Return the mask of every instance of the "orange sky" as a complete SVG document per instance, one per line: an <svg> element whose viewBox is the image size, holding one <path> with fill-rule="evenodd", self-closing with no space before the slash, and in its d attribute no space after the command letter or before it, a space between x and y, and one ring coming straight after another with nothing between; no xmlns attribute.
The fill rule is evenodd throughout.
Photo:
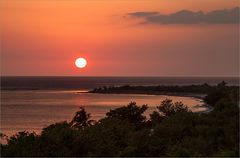
<svg viewBox="0 0 240 158"><path fill-rule="evenodd" d="M237 24L205 25L139 25L137 19L133 19L126 16L127 13L142 11L155 11L165 14L171 13L185 9L195 11L202 11L206 12L218 9L231 8L239 6L238 0L196 0L193 4L193 0L124 0L120 1L104 0L60 1L53 0L51 1L31 0L3 0L0 2L1 12L1 71L2 75L48 75L113 76L183 76L234 76L238 75L238 37L239 33ZM84 69L77 69L74 65L74 59L80 56L87 58L88 62L88 67Z"/></svg>

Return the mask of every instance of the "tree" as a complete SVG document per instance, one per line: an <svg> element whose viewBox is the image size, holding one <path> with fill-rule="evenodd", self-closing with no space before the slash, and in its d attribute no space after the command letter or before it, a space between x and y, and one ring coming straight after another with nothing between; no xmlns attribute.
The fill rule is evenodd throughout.
<svg viewBox="0 0 240 158"><path fill-rule="evenodd" d="M128 106L122 106L124 107L117 108L106 113L108 119L109 118L117 118L121 120L123 120L127 119L132 123L137 124L142 123L144 122L146 118L143 114L147 109L148 108L147 105L137 106L136 102L132 102L127 105Z"/></svg>
<svg viewBox="0 0 240 158"><path fill-rule="evenodd" d="M103 119L99 122L96 124L82 131L82 135L78 138L75 140L77 140L77 144L74 148L75 154L73 155L80 156L82 156L77 154L84 149L85 153L83 156L90 157L99 157L122 156L120 155L126 147L130 138L132 135L131 134L135 129L135 128L134 124L130 123L129 120L121 120L117 118L110 118L108 119Z"/></svg>
<svg viewBox="0 0 240 158"><path fill-rule="evenodd" d="M35 155L39 156L38 150L39 144L38 138L36 134L34 133L30 133L26 131L21 131L23 132L18 132L17 134L12 136L8 139L7 140L7 145L1 146L1 156L21 157L22 157L26 156L31 157Z"/></svg>
<svg viewBox="0 0 240 158"><path fill-rule="evenodd" d="M112 156L119 157L174 157L184 157L188 156L195 157L211 157L215 156L226 157L239 157L239 87L229 86L225 86L225 88L220 88L213 86L218 92L219 96L215 98L216 103L212 111L208 113L193 113L188 111L187 107L180 102L173 103L172 100L166 99L157 107L158 111L154 111L150 116L150 121L146 121L146 117L142 114L147 110L147 105L137 106L134 101L128 105L109 111L106 117L93 124L88 113L82 108L78 111L73 119L70 123L66 122L61 122L50 125L42 130L41 135L36 135L35 133L21 132L7 139L7 144L1 144L1 157L19 156L28 157L95 157L103 156L108 157ZM211 98L215 95L207 96ZM5 136L1 133L1 137Z"/></svg>
<svg viewBox="0 0 240 158"><path fill-rule="evenodd" d="M172 100L168 99L166 99L162 101L160 106L157 106L158 111L159 111L162 116L170 116L176 113L181 112L189 112L188 107L181 102L177 102L173 103Z"/></svg>
<svg viewBox="0 0 240 158"><path fill-rule="evenodd" d="M223 81L219 83L218 82L217 87L221 87L221 88L226 86L228 84L224 81Z"/></svg>
<svg viewBox="0 0 240 158"><path fill-rule="evenodd" d="M40 145L39 149L41 154L40 156L57 157L64 157L68 156L72 154L72 147L73 149L75 139L77 138L79 134L79 130L75 130L77 129L71 127L71 126L68 122L64 121L65 122L61 122L50 125L48 127L44 128L39 138L40 138Z"/></svg>
<svg viewBox="0 0 240 158"><path fill-rule="evenodd" d="M151 125L154 125L161 122L163 118L163 117L160 116L159 112L155 111L154 111L150 114L150 118L151 122L150 120Z"/></svg>
<svg viewBox="0 0 240 158"><path fill-rule="evenodd" d="M231 94L232 94L231 90L234 91L235 89L230 87L230 88L226 86L227 84L226 82L222 81L221 83L217 84L217 85L213 90L208 93L208 94L204 99L205 102L210 105L215 106L219 100L220 102L220 100L225 98L229 99L230 95Z"/></svg>
<svg viewBox="0 0 240 158"><path fill-rule="evenodd" d="M73 128L82 129L83 129L87 127L91 126L94 121L92 120L90 120L90 113L87 113L83 107L80 107L80 110L76 112L75 116L74 117L70 123L70 124Z"/></svg>

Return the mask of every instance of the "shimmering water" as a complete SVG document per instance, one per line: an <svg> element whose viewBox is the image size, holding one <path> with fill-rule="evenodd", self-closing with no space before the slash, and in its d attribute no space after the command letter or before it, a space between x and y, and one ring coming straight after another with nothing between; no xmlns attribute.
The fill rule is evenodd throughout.
<svg viewBox="0 0 240 158"><path fill-rule="evenodd" d="M202 107L195 107L196 105L200 105L202 104L201 100L189 97L166 96L162 95L150 95L128 94L98 94L80 93L76 91L62 91L51 90L47 91L2 91L1 110L1 131L7 135L11 135L19 131L25 130L38 132L44 127L52 123L66 120L70 121L78 109L79 106L84 106L86 110L92 114L92 118L96 120L101 118L105 116L105 113L111 109L125 105L132 101L136 101L138 105L147 104L149 105L149 109L146 114L146 115L155 109L156 106L159 105L162 100L166 98L172 99L174 101L181 101L189 106L192 111L200 111L205 109Z"/></svg>
<svg viewBox="0 0 240 158"><path fill-rule="evenodd" d="M11 135L19 131L27 130L30 131L40 132L42 128L56 122L65 121L70 121L80 106L84 106L87 111L91 113L93 119L97 120L105 116L105 113L111 109L122 106L127 105L129 102L134 101L139 105L148 104L149 108L145 115L148 116L163 99L168 98L174 101L181 101L188 106L193 111L202 111L206 109L196 105L202 105L201 100L195 98L187 97L168 96L158 95L123 94L101 94L79 93L83 91L104 86L116 86L129 84L130 85L178 85L201 84L205 83L212 84L217 84L223 80L234 85L238 84L239 78L199 78L189 77L191 78L182 77L178 78L174 77L1 77L1 132Z"/></svg>

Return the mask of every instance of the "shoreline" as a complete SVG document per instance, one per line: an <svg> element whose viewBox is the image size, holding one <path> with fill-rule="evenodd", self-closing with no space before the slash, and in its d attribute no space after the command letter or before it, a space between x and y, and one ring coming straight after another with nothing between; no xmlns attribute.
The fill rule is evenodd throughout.
<svg viewBox="0 0 240 158"><path fill-rule="evenodd" d="M154 93L139 92L95 92L91 90L90 91L84 92L76 92L79 93L85 93L100 94L137 94L152 95L160 95L173 96L186 97L190 97L203 100L205 98L206 94L202 94L190 93L165 93L161 92L163 93L153 92Z"/></svg>
<svg viewBox="0 0 240 158"><path fill-rule="evenodd" d="M199 100L204 104L200 105L195 105L202 108L206 108L205 109L204 111L196 112L197 113L201 114L205 114L209 113L215 109L211 106L205 103L204 100L205 96L207 96L207 94L203 94L187 93L146 93L142 92L136 93L123 93L125 92L119 93L109 92L105 93L107 92L97 92L89 91L87 92L76 92L78 93L82 93L99 94L136 94L153 95L163 95L170 96L187 97L191 97Z"/></svg>

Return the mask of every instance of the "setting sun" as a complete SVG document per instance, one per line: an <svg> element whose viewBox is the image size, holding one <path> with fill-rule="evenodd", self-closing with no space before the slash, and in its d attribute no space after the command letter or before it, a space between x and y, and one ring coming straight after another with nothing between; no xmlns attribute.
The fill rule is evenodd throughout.
<svg viewBox="0 0 240 158"><path fill-rule="evenodd" d="M79 59L78 57L75 61L75 65L79 68L83 68L86 67L87 63L87 60L85 58L80 57Z"/></svg>
<svg viewBox="0 0 240 158"><path fill-rule="evenodd" d="M240 45L239 41L240 29L240 0L194 0L165 0L0 0L0 51L0 73L0 110L0 156L7 157L132 157L240 157L239 146L240 131L239 126L240 106L240 60L239 55Z"/></svg>

